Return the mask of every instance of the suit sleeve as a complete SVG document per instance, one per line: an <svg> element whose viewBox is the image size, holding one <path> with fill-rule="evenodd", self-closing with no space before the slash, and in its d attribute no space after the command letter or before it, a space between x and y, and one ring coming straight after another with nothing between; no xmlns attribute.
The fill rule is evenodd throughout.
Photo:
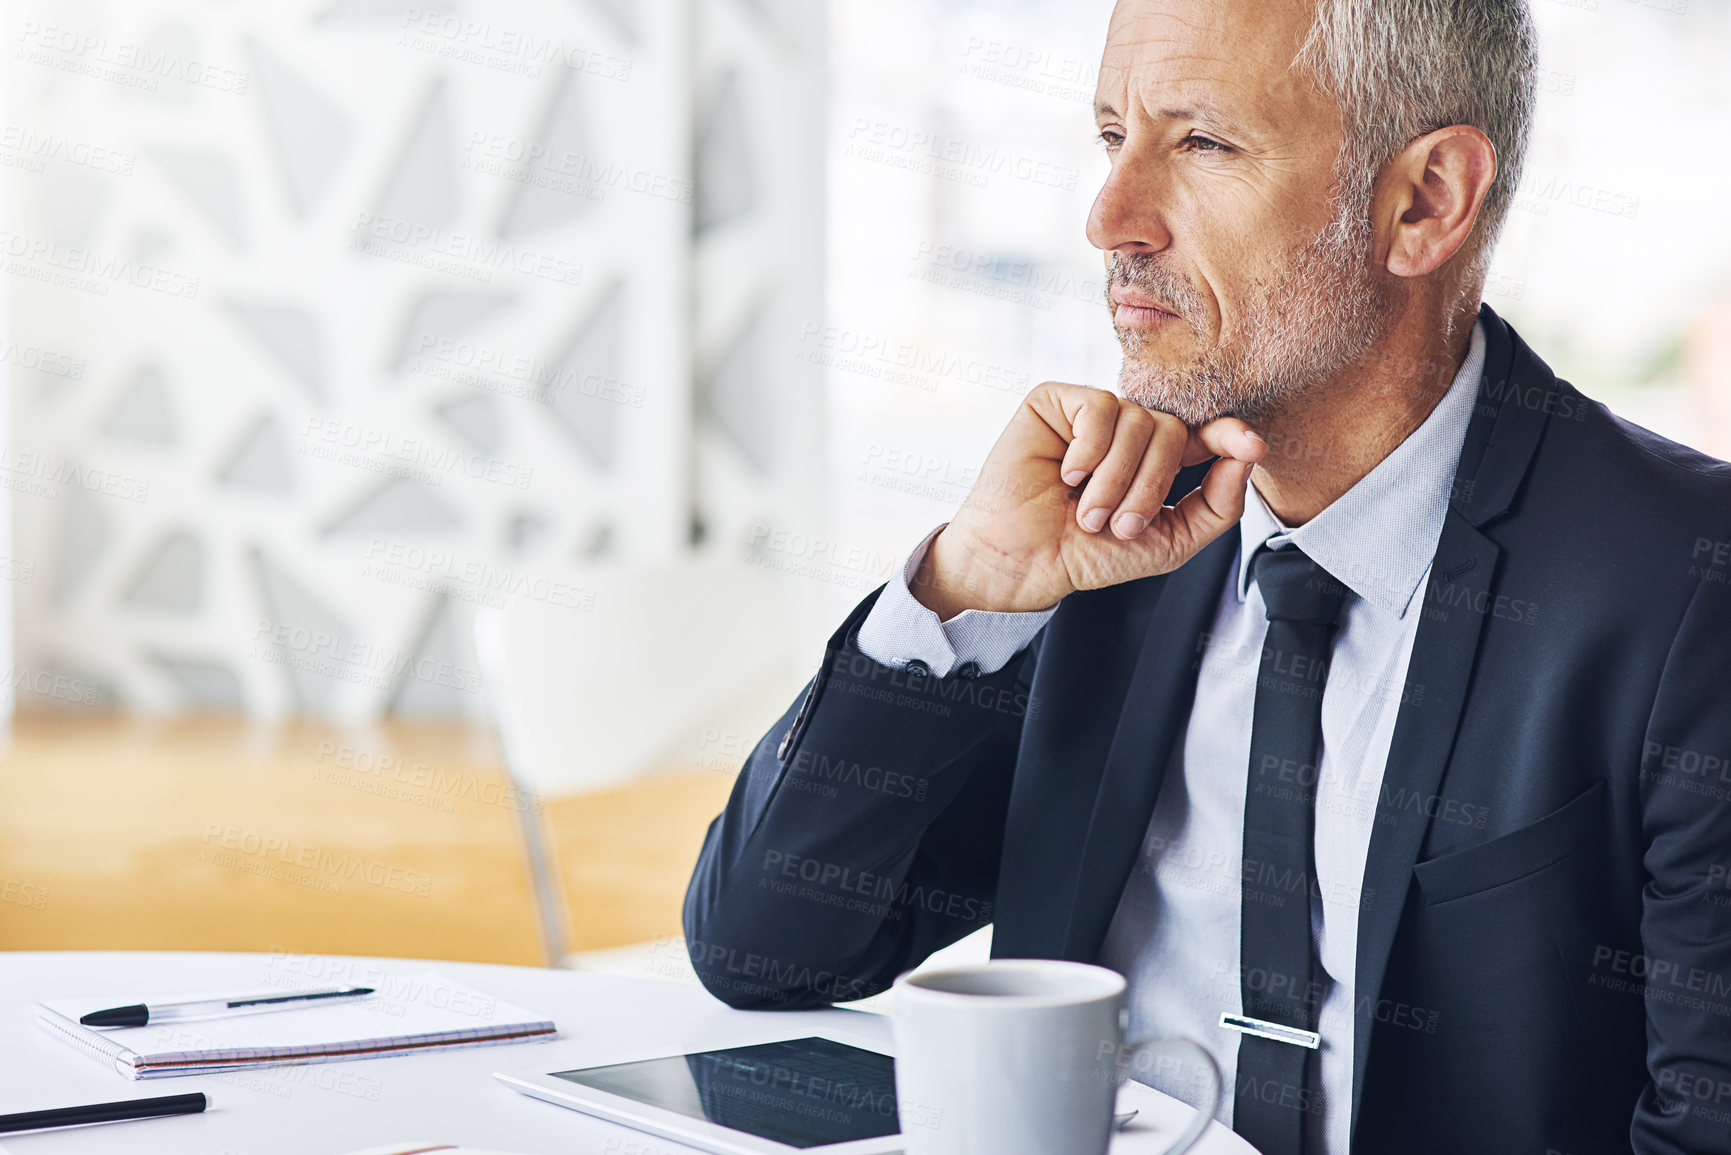
<svg viewBox="0 0 1731 1155"><path fill-rule="evenodd" d="M856 634L882 589L864 599L829 641L822 666L800 701L778 720L750 754L722 815L711 825L685 899L684 924L690 957L701 981L720 1000L737 1007L802 1009L877 994L925 956L991 921L1010 788L1039 639L994 674L925 676L874 661L859 649Z"/></svg>
<svg viewBox="0 0 1731 1155"><path fill-rule="evenodd" d="M1644 994L1648 1031L1648 1083L1637 1104L1630 1136L1638 1155L1674 1155L1731 1152L1731 880L1726 873L1731 860L1731 587L1725 567L1705 570L1669 654L1644 745L1642 795L1646 875L1641 922L1646 978ZM1667 771L1674 766L1688 767L1687 775Z"/></svg>

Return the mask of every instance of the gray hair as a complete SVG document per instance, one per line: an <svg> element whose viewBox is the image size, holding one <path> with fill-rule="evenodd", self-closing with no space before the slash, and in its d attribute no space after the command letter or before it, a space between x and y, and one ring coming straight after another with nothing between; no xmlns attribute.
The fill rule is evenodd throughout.
<svg viewBox="0 0 1731 1155"><path fill-rule="evenodd" d="M1449 125L1469 125L1484 132L1496 149L1498 172L1480 211L1476 238L1468 242L1469 268L1480 274L1512 202L1521 173L1535 100L1536 36L1526 0L1319 0L1318 16L1296 62L1341 106L1346 136L1337 170L1345 197L1366 197L1380 167L1415 138Z"/></svg>

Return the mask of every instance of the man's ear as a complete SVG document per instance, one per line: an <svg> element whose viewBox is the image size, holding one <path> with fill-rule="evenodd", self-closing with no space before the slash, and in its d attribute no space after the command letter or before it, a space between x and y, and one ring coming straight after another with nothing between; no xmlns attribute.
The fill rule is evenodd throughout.
<svg viewBox="0 0 1731 1155"><path fill-rule="evenodd" d="M1376 218L1386 229L1386 267L1392 275L1419 278L1436 271L1467 243L1498 168L1495 148L1482 131L1466 125L1445 127L1415 139L1385 165L1378 184Z"/></svg>

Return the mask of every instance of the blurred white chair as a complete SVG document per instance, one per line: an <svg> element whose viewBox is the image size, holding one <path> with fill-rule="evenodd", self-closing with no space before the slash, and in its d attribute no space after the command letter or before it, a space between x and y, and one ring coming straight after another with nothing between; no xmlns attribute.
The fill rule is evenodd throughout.
<svg viewBox="0 0 1731 1155"><path fill-rule="evenodd" d="M487 700L495 723L507 772L520 791L531 797L576 794L616 786L660 766L696 763L701 731L743 710L756 715L765 696L776 702L768 719L776 717L794 692L788 681L797 677L775 574L741 562L695 561L658 565L618 566L585 571L573 582L594 597L588 610L512 597L503 608L480 608L475 617L475 641ZM518 807L544 948L550 966L564 963L571 938L564 916L565 903L540 807Z"/></svg>

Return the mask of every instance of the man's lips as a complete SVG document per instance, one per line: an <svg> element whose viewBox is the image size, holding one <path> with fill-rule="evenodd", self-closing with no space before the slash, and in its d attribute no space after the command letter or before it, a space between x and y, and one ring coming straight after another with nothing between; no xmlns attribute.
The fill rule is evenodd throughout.
<svg viewBox="0 0 1731 1155"><path fill-rule="evenodd" d="M1120 328L1152 328L1178 319L1178 315L1166 308L1149 295L1129 286L1118 284L1110 289L1110 298L1114 305L1114 324Z"/></svg>

